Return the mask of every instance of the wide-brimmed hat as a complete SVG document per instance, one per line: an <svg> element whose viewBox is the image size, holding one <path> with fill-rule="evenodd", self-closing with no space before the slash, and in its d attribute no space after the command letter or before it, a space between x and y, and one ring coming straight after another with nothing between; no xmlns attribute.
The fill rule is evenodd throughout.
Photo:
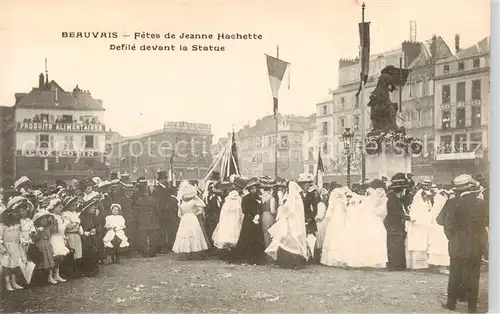
<svg viewBox="0 0 500 314"><path fill-rule="evenodd" d="M311 174L304 173L300 173L297 180L297 183L310 183L314 182L313 178Z"/></svg>
<svg viewBox="0 0 500 314"><path fill-rule="evenodd" d="M426 186L431 186L432 184L432 180L427 179L423 181L422 184Z"/></svg>
<svg viewBox="0 0 500 314"><path fill-rule="evenodd" d="M121 180L122 178L126 178L130 177L130 174L128 172L124 171L125 172L120 172L120 176Z"/></svg>
<svg viewBox="0 0 500 314"><path fill-rule="evenodd" d="M287 185L287 183L285 179L281 178L277 178L275 183L275 187L286 187Z"/></svg>
<svg viewBox="0 0 500 314"><path fill-rule="evenodd" d="M100 189L111 186L113 183L113 182L106 180L104 180L97 184L97 187Z"/></svg>
<svg viewBox="0 0 500 314"><path fill-rule="evenodd" d="M142 185L147 184L147 180L146 177L142 176L140 176L137 180L137 184L140 185Z"/></svg>
<svg viewBox="0 0 500 314"><path fill-rule="evenodd" d="M251 178L248 182L245 188L246 189L250 189L252 187L260 187L261 184L258 178Z"/></svg>
<svg viewBox="0 0 500 314"><path fill-rule="evenodd" d="M180 192L181 196L181 197L186 199L195 197L197 194L197 188L189 184L186 185L185 184Z"/></svg>
<svg viewBox="0 0 500 314"><path fill-rule="evenodd" d="M461 174L453 179L453 183L454 185L453 190L458 191L464 191L470 189L472 186L471 180L472 178L470 175L466 174Z"/></svg>
<svg viewBox="0 0 500 314"><path fill-rule="evenodd" d="M233 186L236 190L241 191L243 191L246 187L248 183L248 180L245 179L240 177L235 177L233 181Z"/></svg>
<svg viewBox="0 0 500 314"><path fill-rule="evenodd" d="M391 188L407 188L409 185L409 183L404 173L396 173L391 179L390 189Z"/></svg>
<svg viewBox="0 0 500 314"><path fill-rule="evenodd" d="M98 177L93 177L92 180L93 181L95 185L97 185L102 182L102 179Z"/></svg>
<svg viewBox="0 0 500 314"><path fill-rule="evenodd" d="M50 200L49 204L46 209L47 211L52 212L56 207L60 205L64 206L64 204L61 198L57 197L55 197Z"/></svg>
<svg viewBox="0 0 500 314"><path fill-rule="evenodd" d="M28 177L24 176L23 176L16 180L14 184L14 189L16 189L16 190L29 183L31 183L31 181Z"/></svg>
<svg viewBox="0 0 500 314"><path fill-rule="evenodd" d="M47 216L53 216L53 214L45 210L41 210L37 211L32 219L33 223L35 223L41 218Z"/></svg>
<svg viewBox="0 0 500 314"><path fill-rule="evenodd" d="M14 196L9 200L7 204L6 209L4 212L5 213L19 209L22 206L26 206L27 210L31 212L34 208L33 204L26 197L20 196Z"/></svg>
<svg viewBox="0 0 500 314"><path fill-rule="evenodd" d="M86 178L82 180L79 183L80 187L83 189L89 186L93 186L95 185L94 181L90 178Z"/></svg>
<svg viewBox="0 0 500 314"><path fill-rule="evenodd" d="M261 176L259 179L260 183L260 187L262 188L269 189L274 187L275 186L275 182L271 177L267 176Z"/></svg>

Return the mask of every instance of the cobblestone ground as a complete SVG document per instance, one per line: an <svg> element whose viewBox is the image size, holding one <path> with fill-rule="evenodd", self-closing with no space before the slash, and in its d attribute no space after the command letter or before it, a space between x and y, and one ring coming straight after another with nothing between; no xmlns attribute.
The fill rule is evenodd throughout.
<svg viewBox="0 0 500 314"><path fill-rule="evenodd" d="M149 259L135 258L122 260L120 264L103 266L99 277L76 279L53 286L33 287L27 290L8 293L0 305L0 313L15 312L121 312L140 313L163 312L266 312L344 312L406 313L410 312L433 313L444 312L440 305L446 291L447 275L426 272L392 272L368 270L348 270L318 266L310 266L300 271L282 270L273 266L230 265L217 260L195 261L179 261L173 253ZM487 273L482 273L481 285L480 310L487 311ZM467 305L461 302L457 310L466 311Z"/></svg>

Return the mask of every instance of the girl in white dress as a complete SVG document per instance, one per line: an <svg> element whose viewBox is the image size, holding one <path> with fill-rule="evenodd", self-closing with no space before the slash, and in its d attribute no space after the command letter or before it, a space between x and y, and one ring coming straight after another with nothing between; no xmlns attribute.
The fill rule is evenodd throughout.
<svg viewBox="0 0 500 314"><path fill-rule="evenodd" d="M207 243L199 221L197 216L205 205L197 196L197 191L195 187L189 184L184 186L180 192L180 196L182 197L182 203L180 204L178 214L180 218L180 222L173 248L173 253L181 253L188 254L188 257L192 257L193 253L196 253L204 251L208 249Z"/></svg>
<svg viewBox="0 0 500 314"><path fill-rule="evenodd" d="M338 187L331 191L325 217L329 222L326 226L325 231L325 235L322 247L321 264L328 266L332 266L341 267L345 265L344 261L341 255L342 248L348 241L345 234L345 225L347 202L346 192L349 190L345 188Z"/></svg>
<svg viewBox="0 0 500 314"><path fill-rule="evenodd" d="M61 277L59 269L62 262L64 258L70 251L66 246L65 233L67 222L62 218L63 204L61 198L53 198L50 202L47 208L48 211L53 214L54 221L57 226L56 231L51 233L49 241L52 246L54 254L55 267L53 269L53 280L60 282L65 282L66 280Z"/></svg>
<svg viewBox="0 0 500 314"><path fill-rule="evenodd" d="M407 260L407 268L412 269L424 269L428 268L428 234L431 221L431 212L432 205L430 201L431 193L428 191L419 190L415 195L410 210L410 216L412 221L408 223L407 246L408 255Z"/></svg>
<svg viewBox="0 0 500 314"><path fill-rule="evenodd" d="M243 217L241 206L241 198L236 190L232 190L225 199L221 210L219 222L213 234L212 238L216 247L220 249L223 249L235 247L238 241L241 229Z"/></svg>

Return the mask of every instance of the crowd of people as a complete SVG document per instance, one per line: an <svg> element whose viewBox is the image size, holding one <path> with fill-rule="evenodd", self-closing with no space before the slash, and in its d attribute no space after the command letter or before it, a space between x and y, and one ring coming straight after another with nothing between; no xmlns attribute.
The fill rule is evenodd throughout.
<svg viewBox="0 0 500 314"><path fill-rule="evenodd" d="M213 256L231 263L265 264L274 262L283 268L301 269L309 263L337 267L362 268L385 268L389 270L422 269L433 267L450 276L449 297L446 307L453 310L457 300L467 298L472 311L477 300L480 261L487 259L487 191L484 183L467 175L456 177L451 188L445 189L428 182L414 183L411 174L396 173L389 181L386 177L347 187L336 183L317 185L312 176L301 174L297 180L289 181L264 177L248 179L233 175L228 182L221 182L219 173L214 172L208 182L185 181L174 184L168 181L166 173L162 170L158 175L158 184L151 189L143 176L132 184L127 174L112 173L110 179L90 178L69 185L59 181L52 186L37 187L27 176L17 180L12 189L2 192L0 235L0 256L4 286L7 291L18 290L40 281L55 285L80 276L97 276L101 264L119 262L121 255L136 251L148 258L162 252L173 252L189 259L198 259Z"/></svg>

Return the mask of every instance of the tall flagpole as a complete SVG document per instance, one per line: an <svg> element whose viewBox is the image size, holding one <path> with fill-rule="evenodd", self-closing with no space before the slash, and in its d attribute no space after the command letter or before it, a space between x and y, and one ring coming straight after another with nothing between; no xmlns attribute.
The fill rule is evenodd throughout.
<svg viewBox="0 0 500 314"><path fill-rule="evenodd" d="M360 120L361 126L361 182L365 182L366 177L365 149L366 147L365 138L365 112L366 107L364 101L364 93L365 83L363 79L363 72L362 74L363 64L362 66L363 61L362 59L364 48L365 43L364 34L365 27L364 26L365 18L364 20L365 4L363 1L362 8L362 22L361 35L362 41L361 39L360 60L360 64L361 80L362 78L361 85L361 90L358 99L359 103L357 108L361 108L361 122Z"/></svg>
<svg viewBox="0 0 500 314"><path fill-rule="evenodd" d="M278 117L278 109L276 109L275 116L275 132L276 136L275 149L275 177L277 180L278 176L278 142L279 144L278 133L279 126ZM277 45L277 49L276 58L279 59L279 45ZM276 104L278 101L278 99L276 99ZM276 108L279 108L277 105Z"/></svg>

